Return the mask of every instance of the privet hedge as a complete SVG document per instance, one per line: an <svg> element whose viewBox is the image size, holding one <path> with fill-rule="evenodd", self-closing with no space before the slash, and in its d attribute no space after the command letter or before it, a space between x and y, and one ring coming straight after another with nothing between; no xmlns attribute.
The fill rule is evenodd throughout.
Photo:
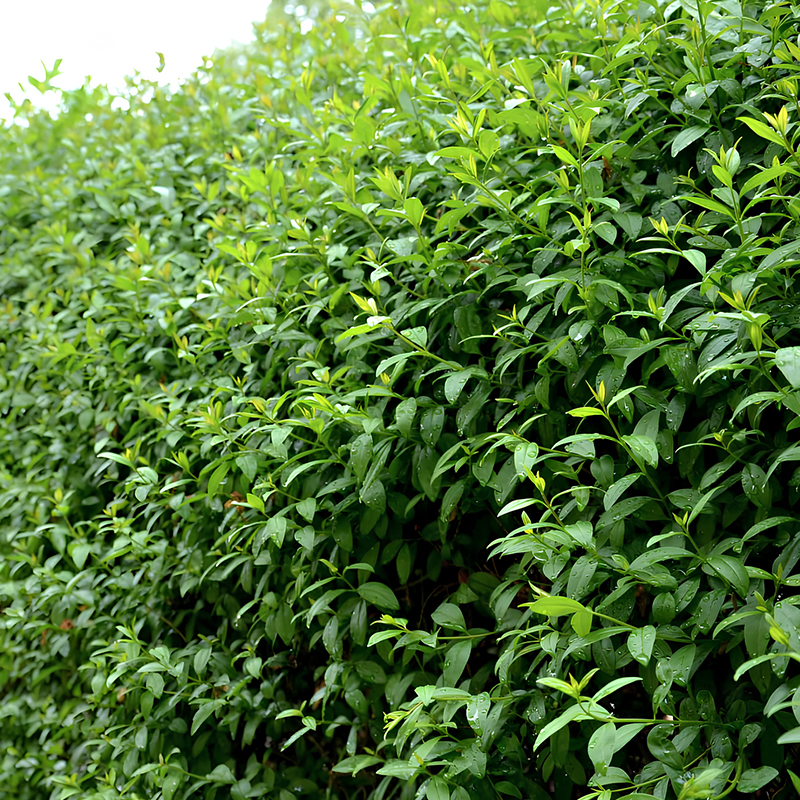
<svg viewBox="0 0 800 800"><path fill-rule="evenodd" d="M22 103L0 142L0 509L0 800L44 798L329 798L465 800L472 798L791 798L800 790L800 571L800 296L799 5L710 2L578 2L554 7L494 1L463 6L437 2L371 11L339 6L303 36L297 25L260 27L247 55L220 55L174 93L136 78L120 100L93 86L65 93L56 119Z"/></svg>

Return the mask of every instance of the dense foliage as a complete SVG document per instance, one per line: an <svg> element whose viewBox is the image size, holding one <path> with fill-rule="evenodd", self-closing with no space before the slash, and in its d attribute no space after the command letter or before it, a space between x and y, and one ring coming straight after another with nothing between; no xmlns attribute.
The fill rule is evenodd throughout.
<svg viewBox="0 0 800 800"><path fill-rule="evenodd" d="M404 798L790 798L799 791L800 752L800 437L800 104L800 8L789 3L583 1L550 8L493 0L463 7L442 2L320 16L306 36L294 24L261 26L247 55L221 55L174 93L136 78L123 99L91 86L65 93L56 119L22 103L0 146L0 800L43 798Z"/></svg>

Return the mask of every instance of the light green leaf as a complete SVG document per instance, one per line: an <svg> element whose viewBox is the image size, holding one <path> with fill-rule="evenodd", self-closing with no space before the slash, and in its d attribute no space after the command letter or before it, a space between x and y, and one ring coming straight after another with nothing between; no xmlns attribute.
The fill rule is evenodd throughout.
<svg viewBox="0 0 800 800"><path fill-rule="evenodd" d="M737 120L744 123L754 132L759 136L769 141L783 146L785 150L785 143L779 134L767 125L761 121L749 118L739 117Z"/></svg>
<svg viewBox="0 0 800 800"><path fill-rule="evenodd" d="M590 611L584 606L575 600L565 597L551 596L549 597L541 597L534 601L525 605L530 608L533 612L547 616L561 616L583 611Z"/></svg>
<svg viewBox="0 0 800 800"><path fill-rule="evenodd" d="M578 636L585 637L590 634L592 626L593 614L589 611L581 611L572 615L571 620L571 624L573 629Z"/></svg>
<svg viewBox="0 0 800 800"><path fill-rule="evenodd" d="M578 163L574 156L573 156L564 148L557 145L551 145L551 148L554 153L562 162L574 167L578 168Z"/></svg>
<svg viewBox="0 0 800 800"><path fill-rule="evenodd" d="M583 418L593 416L606 416L601 408L587 407L583 407L581 408L572 409L567 412L572 417Z"/></svg>

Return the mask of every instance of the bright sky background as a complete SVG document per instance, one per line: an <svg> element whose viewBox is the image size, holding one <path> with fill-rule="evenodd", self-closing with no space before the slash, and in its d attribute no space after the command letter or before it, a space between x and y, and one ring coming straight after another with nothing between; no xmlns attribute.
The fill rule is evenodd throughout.
<svg viewBox="0 0 800 800"><path fill-rule="evenodd" d="M124 86L124 77L138 70L144 78L172 84L189 75L201 62L203 56L210 56L216 48L225 48L233 42L247 43L252 37L252 22L265 20L270 0L138 0L134 3L109 0L5 0L0 13L0 118L10 116L4 94L9 91L18 102L22 97L17 83L26 86L33 101L41 105L41 95L26 81L29 74L42 81L44 73L40 60L50 68L58 57L63 59L60 69L64 73L53 81L54 85L64 88L81 86L86 75L91 75L94 83L104 83L113 88ZM156 73L159 61L156 51L165 54L166 66L162 73Z"/></svg>

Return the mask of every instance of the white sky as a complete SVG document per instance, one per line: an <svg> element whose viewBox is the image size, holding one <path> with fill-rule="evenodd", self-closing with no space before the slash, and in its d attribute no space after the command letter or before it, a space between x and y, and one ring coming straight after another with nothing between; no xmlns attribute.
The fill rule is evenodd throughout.
<svg viewBox="0 0 800 800"><path fill-rule="evenodd" d="M62 88L81 86L86 75L91 75L94 83L104 83L113 88L124 86L124 77L138 70L144 78L171 84L188 75L200 64L203 57L234 42L248 43L252 37L252 21L264 21L270 0L137 0L133 3L114 0L2 0L0 14L0 118L10 116L4 94L9 91L18 102L22 96L17 83L27 86L27 95L37 104L43 105L39 92L28 84L27 75L43 80L44 72L40 60L50 68L58 57L63 59L60 69L64 73L52 82ZM159 61L156 51L164 53L166 65L161 74L157 72Z"/></svg>

